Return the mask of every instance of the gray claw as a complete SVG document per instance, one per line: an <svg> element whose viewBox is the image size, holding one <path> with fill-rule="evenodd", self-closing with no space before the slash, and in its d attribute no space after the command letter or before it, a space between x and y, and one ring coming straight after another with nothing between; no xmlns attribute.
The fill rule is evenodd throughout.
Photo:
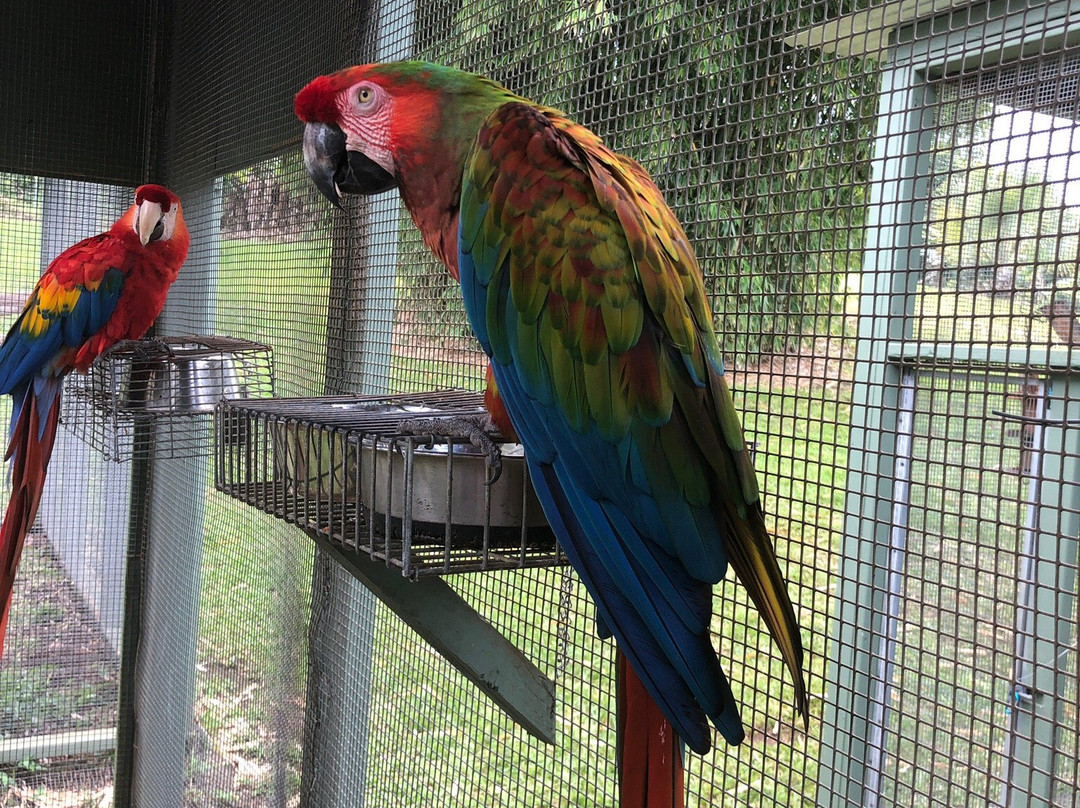
<svg viewBox="0 0 1080 808"><path fill-rule="evenodd" d="M502 475L501 449L491 436L496 430L489 416L485 414L475 416L457 416L442 418L409 419L400 422L398 428L399 434L419 436L428 435L432 441L437 436L449 438L464 438L485 455L488 469L487 486L493 485Z"/></svg>
<svg viewBox="0 0 1080 808"><path fill-rule="evenodd" d="M172 345L161 340L147 338L149 339L135 340L129 339L119 340L103 352L103 356L107 357L113 354L121 354L127 351L131 351L134 359L141 362L152 361L159 361L163 358L172 359L175 355Z"/></svg>

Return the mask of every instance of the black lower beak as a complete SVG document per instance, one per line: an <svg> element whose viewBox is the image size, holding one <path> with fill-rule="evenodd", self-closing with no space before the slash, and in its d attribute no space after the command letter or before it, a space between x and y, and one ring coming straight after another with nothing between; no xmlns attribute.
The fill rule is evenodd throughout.
<svg viewBox="0 0 1080 808"><path fill-rule="evenodd" d="M340 194L356 194L371 195L395 188L396 179L382 167L360 152L347 151L344 133L337 125L314 122L306 124L303 141L303 150L305 166L315 185L324 196L337 207L342 208Z"/></svg>

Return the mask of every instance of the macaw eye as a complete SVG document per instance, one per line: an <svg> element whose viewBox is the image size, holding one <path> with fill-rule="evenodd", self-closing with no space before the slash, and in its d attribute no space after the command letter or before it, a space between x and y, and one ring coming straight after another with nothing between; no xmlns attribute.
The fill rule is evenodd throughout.
<svg viewBox="0 0 1080 808"><path fill-rule="evenodd" d="M364 105L370 104L374 99L375 95L373 90L369 87L361 87L357 93L357 100L359 104Z"/></svg>

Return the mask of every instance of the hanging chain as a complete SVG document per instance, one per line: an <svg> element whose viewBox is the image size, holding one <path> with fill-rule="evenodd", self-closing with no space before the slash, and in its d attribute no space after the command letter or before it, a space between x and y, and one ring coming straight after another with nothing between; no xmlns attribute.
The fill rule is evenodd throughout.
<svg viewBox="0 0 1080 808"><path fill-rule="evenodd" d="M565 672L569 662L569 624L571 616L571 608L574 585L574 576L570 567L564 565L561 569L562 579L560 589L560 596L558 616L556 670L556 679Z"/></svg>

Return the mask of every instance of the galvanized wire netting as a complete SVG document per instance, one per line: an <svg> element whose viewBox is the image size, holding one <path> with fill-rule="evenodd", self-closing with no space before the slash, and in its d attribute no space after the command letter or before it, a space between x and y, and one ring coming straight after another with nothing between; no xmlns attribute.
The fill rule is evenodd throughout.
<svg viewBox="0 0 1080 808"><path fill-rule="evenodd" d="M70 793L98 791L112 779L111 753L115 745L124 564L127 536L128 477L124 470L106 462L77 439L61 430L54 449L54 471L47 481L38 524L28 538L12 610L0 675L0 713L3 721L0 766L27 772L34 784L9 790L11 800L44 788ZM129 190L120 187L4 174L1 181L5 190L0 240L5 270L0 274L5 328L20 310L42 269L69 244L105 229L128 204ZM56 772L36 762L44 757L61 761ZM11 405L5 396L0 415L6 425ZM1 485L5 504L10 480L5 473Z"/></svg>
<svg viewBox="0 0 1080 808"><path fill-rule="evenodd" d="M704 10L680 19L673 5L640 13L629 7L578 20L561 9L530 9L512 4L480 4L470 9L384 7L379 22L404 52L435 58L494 75L523 93L564 108L646 163L697 241L725 334L740 396L751 413L749 427L758 445L771 511L792 515L780 524L781 552L802 562L792 586L808 615L819 614L816 647L823 647L827 605L815 599L814 579L828 580L836 515L805 487L835 492L832 477L843 435L806 439L786 450L778 442L798 422L845 423L844 309L832 299L859 258L859 234L837 231L858 221L873 106L874 66L851 88L825 70L815 86L835 91L843 108L834 129L761 142L787 103L781 86L742 107L718 95L732 84L729 68L749 54L759 54L761 73L792 67L758 41L766 35L753 8L740 15ZM452 585L500 628L546 626L545 612L563 603L561 640L527 631L518 643L534 658L547 659L557 645L559 743L553 750L537 743L507 722L446 664L424 653L417 664L401 629L373 635L372 702L339 685L359 660L345 651L324 650L317 660L320 699L342 699L360 723L349 731L365 739L364 792L372 804L540 804L566 802L610 802L615 792L609 649L592 638L591 616L581 595L548 573L504 573L508 585L493 592L493 577L455 579ZM479 386L482 366L454 285L423 248L405 216L381 200L353 205L344 234L340 218L322 227L361 270L331 290L331 315L344 310L349 322L334 325L342 336L329 340L328 356L341 351L343 389L361 392ZM788 802L791 794L813 791L804 740L792 745L791 714L781 694L781 674L754 622L745 630L746 595L731 585L718 603L717 636L725 663L740 683L755 741L738 755L719 750L708 761L691 763L690 798L707 803L727 793L735 800ZM322 754L311 758L309 795L331 794L356 777L355 766L310 741ZM801 162L810 169L799 195L773 203L762 191ZM722 30L741 31L740 51L723 52L717 40ZM393 702L375 714L381 688L410 696L410 706ZM810 226L769 233L796 209ZM761 365L759 357L802 345L807 352ZM424 785L413 793L400 773L415 765ZM804 384L786 394L782 387L787 366ZM807 450L824 456L828 479L821 481L821 461L806 463ZM725 144L724 126L744 126L735 143ZM830 166L837 187L831 197L825 190ZM690 86L682 66L697 59ZM398 625L379 607L380 625ZM739 276L765 275L757 286ZM649 28L655 21L667 26L660 34ZM820 677L825 655L814 657Z"/></svg>
<svg viewBox="0 0 1080 808"><path fill-rule="evenodd" d="M796 718L782 666L738 582L716 587L714 641L743 708L747 743L688 758L687 805L1076 805L1079 794L1076 611L1080 405L1076 382L1080 151L1075 4L763 3L624 2L531 4L504 0L302 4L151 4L139 19L137 136L109 134L127 121L104 115L81 149L133 138L146 148L136 172L102 164L100 180L161 178L183 195L192 253L158 326L158 335L217 334L271 347L275 395L297 397L482 389L484 359L467 326L457 285L428 253L395 196L352 201L333 212L311 187L301 163L290 97L312 76L361 61L414 56L482 72L581 121L648 168L686 229L701 263L728 369L755 457L767 513L808 645L812 717L808 730ZM449 575L448 585L555 682L555 744L534 739L301 531L216 489L209 453L167 457L158 430L139 435L150 449L125 464L107 463L77 440L59 448L39 526L29 546L0 680L2 734L39 740L1 745L0 764L29 759L12 802L38 787L58 805L71 780L41 737L76 728L119 740L117 763L84 754L66 766L95 775L73 788L87 801L114 782L116 804L162 805L615 805L612 644L596 639L590 602L567 567ZM101 229L130 191L42 178L45 133L24 144L0 138L0 183L0 302L12 316L51 251L85 234L57 222ZM214 434L204 422L199 445L255 452L244 429ZM48 676L22 663L47 656ZM127 557L127 609L119 600ZM23 28L46 24L27 11Z"/></svg>
<svg viewBox="0 0 1080 808"><path fill-rule="evenodd" d="M920 142L912 187L926 219L918 234L924 245L897 301L901 324L887 350L891 359L913 366L898 372L896 489L892 501L890 580L879 647L882 706L875 710L870 784L896 799L961 804L1070 804L1076 799L1075 633L1075 435L1067 426L1073 415L1072 305L1077 287L1076 128L1076 51L1042 42L995 65L977 61L977 47L927 78L924 120L907 124Z"/></svg>

